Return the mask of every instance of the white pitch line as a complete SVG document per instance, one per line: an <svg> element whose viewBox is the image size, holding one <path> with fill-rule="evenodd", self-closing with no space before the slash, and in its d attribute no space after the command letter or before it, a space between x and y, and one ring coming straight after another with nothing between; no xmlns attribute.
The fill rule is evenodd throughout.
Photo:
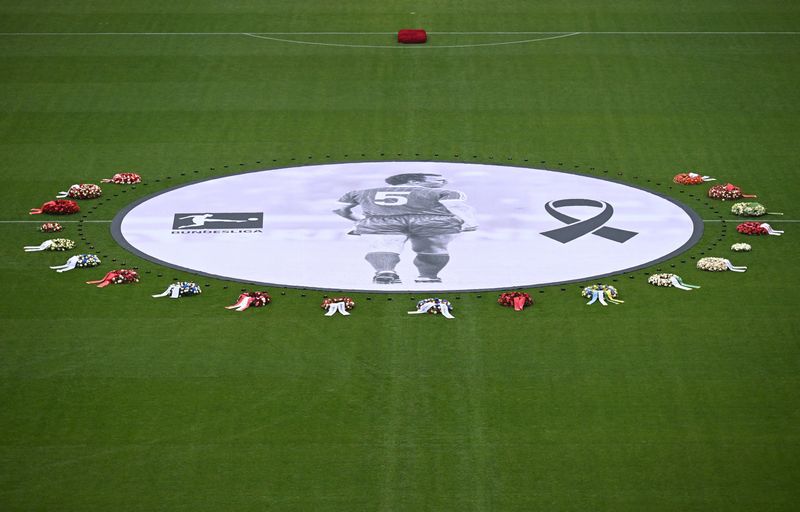
<svg viewBox="0 0 800 512"><path fill-rule="evenodd" d="M241 32L24 32L4 33L0 32L0 36L185 36L237 36L249 34L280 35L395 35L397 32L247 32L249 33ZM551 33L561 33L559 32L548 32Z"/></svg>
<svg viewBox="0 0 800 512"><path fill-rule="evenodd" d="M299 35L396 35L396 32L0 32L0 36L220 36L263 35L272 36L285 35L289 36ZM536 35L559 34L606 35L800 35L800 31L502 31L486 32L476 31L468 32L428 31L429 35Z"/></svg>
<svg viewBox="0 0 800 512"><path fill-rule="evenodd" d="M738 32L734 31L579 31L578 33L589 35L800 35L800 31L742 31ZM445 35L481 35L479 34L494 35L537 34L567 33L568 32L428 32L428 34Z"/></svg>

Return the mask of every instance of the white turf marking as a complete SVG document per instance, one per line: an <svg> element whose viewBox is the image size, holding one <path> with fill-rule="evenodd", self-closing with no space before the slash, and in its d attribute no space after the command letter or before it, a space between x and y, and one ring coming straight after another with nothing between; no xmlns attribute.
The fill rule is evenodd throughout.
<svg viewBox="0 0 800 512"><path fill-rule="evenodd" d="M392 49L403 48L461 48L482 47L521 44L564 38L579 35L579 32L575 32L548 37L523 40L501 42L453 45L401 45L397 44L389 45L375 45L353 44L331 43L304 41L295 40L272 37L250 33L245 33L243 35L255 38L287 43L308 45L341 47L362 48L388 48Z"/></svg>

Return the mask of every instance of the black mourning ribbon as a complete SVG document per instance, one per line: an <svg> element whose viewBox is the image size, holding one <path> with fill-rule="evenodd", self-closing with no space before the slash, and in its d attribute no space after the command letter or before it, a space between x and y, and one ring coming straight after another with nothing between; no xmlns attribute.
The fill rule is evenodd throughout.
<svg viewBox="0 0 800 512"><path fill-rule="evenodd" d="M613 217L613 208L609 203L588 199L563 199L548 202L545 206L545 210L553 217L568 225L563 227L540 233L543 235L562 243L567 243L590 233L622 244L639 233L610 227L603 225ZM571 206L589 206L603 209L598 215L585 220L580 220L560 212L556 209Z"/></svg>

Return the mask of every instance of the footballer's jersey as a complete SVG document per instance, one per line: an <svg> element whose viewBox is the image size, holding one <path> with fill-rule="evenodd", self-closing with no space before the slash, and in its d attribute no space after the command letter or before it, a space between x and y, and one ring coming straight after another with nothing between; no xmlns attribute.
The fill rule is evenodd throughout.
<svg viewBox="0 0 800 512"><path fill-rule="evenodd" d="M351 191L341 197L338 201L342 203L360 205L365 216L418 215L453 215L440 201L445 200L462 200L466 198L461 192L442 189L413 186L390 186L379 188Z"/></svg>

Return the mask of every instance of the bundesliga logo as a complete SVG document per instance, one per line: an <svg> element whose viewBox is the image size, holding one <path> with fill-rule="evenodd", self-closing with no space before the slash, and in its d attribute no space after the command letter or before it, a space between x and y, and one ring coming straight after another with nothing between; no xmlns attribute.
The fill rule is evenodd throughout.
<svg viewBox="0 0 800 512"><path fill-rule="evenodd" d="M175 231L195 231L216 232L222 230L226 232L251 230L255 229L259 229L263 227L263 212L245 212L243 213L178 213L174 214L172 228Z"/></svg>

